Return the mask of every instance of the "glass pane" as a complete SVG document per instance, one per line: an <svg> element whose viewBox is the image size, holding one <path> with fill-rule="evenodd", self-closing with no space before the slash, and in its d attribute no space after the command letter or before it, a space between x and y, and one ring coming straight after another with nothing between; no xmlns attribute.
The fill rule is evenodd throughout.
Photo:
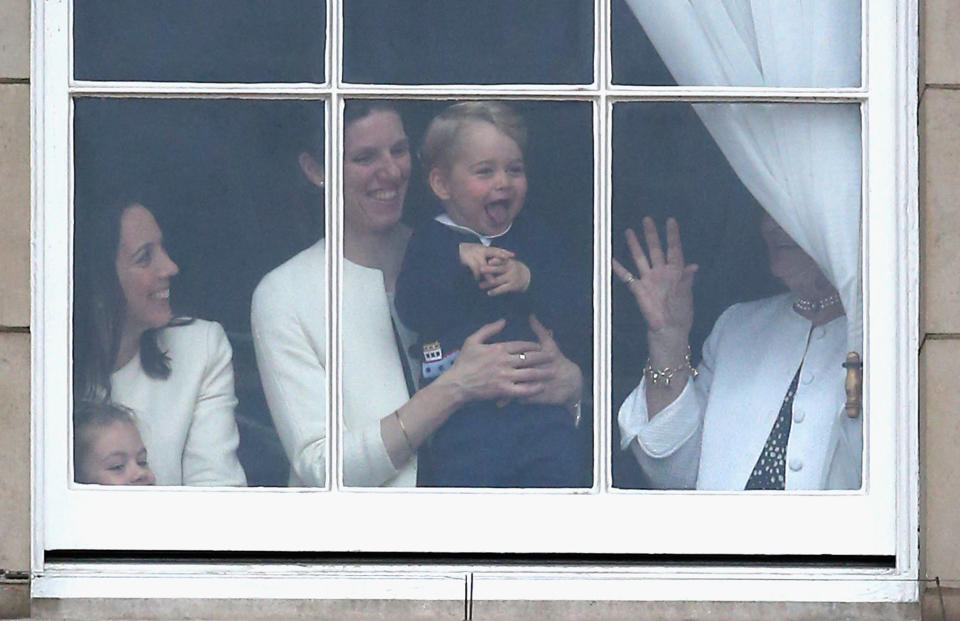
<svg viewBox="0 0 960 621"><path fill-rule="evenodd" d="M449 487L589 487L592 482L592 420L584 387L590 384L592 352L593 124L589 102L394 102L351 100L344 106L344 256L343 323L343 477L346 485ZM553 335L530 323L533 312ZM542 384L544 372L557 379ZM490 325L505 318L506 326Z"/></svg>
<svg viewBox="0 0 960 621"><path fill-rule="evenodd" d="M283 371L269 364L274 333L293 326L264 323L255 342L251 335L251 297L262 276L319 239L323 227L323 193L302 177L298 160L301 152L322 154L324 103L312 101L233 101L80 99L75 102L75 188L74 389L78 406L76 479L81 482L99 481L83 471L83 460L92 455L91 439L103 439L107 421L124 415L104 413L104 398L131 409L158 485L287 485L288 463L267 405L278 392L262 388ZM321 402L309 414L322 425L325 410Z"/></svg>
<svg viewBox="0 0 960 621"><path fill-rule="evenodd" d="M480 2L437 0L345 0L344 5L344 81L356 83L439 84L556 83L586 84L593 81L593 2L589 0L487 0Z"/></svg>
<svg viewBox="0 0 960 621"><path fill-rule="evenodd" d="M86 80L189 81L204 82L324 82L325 4L323 0L286 0L282 2L267 0L156 0L149 2L130 2L122 0L82 0L74 3L74 34L75 78Z"/></svg>
<svg viewBox="0 0 960 621"><path fill-rule="evenodd" d="M612 324L613 400L616 423L612 425L614 482L617 487L683 489L857 489L861 486L862 416L845 414L847 371L843 366L848 351L862 351L859 220L860 206L860 112L857 105L622 103L614 108L612 239L614 256L620 263L613 286ZM675 218L683 250L667 229L668 218ZM636 231L640 243L631 252L627 230ZM692 380L691 365L700 371Z"/></svg>
<svg viewBox="0 0 960 621"><path fill-rule="evenodd" d="M786 87L855 87L861 84L861 8L859 0L818 0L811 2L796 0L774 0L722 2L718 0L692 0L688 2L664 2L656 0L611 0L613 82L617 84L648 85Z"/></svg>

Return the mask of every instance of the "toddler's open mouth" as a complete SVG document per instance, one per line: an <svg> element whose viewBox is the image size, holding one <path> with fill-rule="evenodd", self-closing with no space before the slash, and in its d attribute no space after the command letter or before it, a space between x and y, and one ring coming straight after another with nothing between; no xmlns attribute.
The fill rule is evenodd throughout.
<svg viewBox="0 0 960 621"><path fill-rule="evenodd" d="M511 203L510 199L500 199L502 200L492 201L485 205L485 212L490 220L495 223L500 224L506 223L509 218Z"/></svg>

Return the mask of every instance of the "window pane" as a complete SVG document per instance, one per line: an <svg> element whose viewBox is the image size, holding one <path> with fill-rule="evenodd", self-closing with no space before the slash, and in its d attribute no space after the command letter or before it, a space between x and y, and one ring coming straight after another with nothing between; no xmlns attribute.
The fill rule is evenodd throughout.
<svg viewBox="0 0 960 621"><path fill-rule="evenodd" d="M80 99L75 102L75 268L74 361L76 401L105 398L109 387L113 400L132 409L159 484L238 485L245 481L250 485L286 485L288 462L270 416L261 382L268 375L262 364L259 373L251 333L251 297L262 276L318 239L323 228L323 193L303 179L297 159L301 152L323 153L323 102L306 101L225 101ZM323 419L324 407L316 405L316 416ZM187 325L164 327L173 316L173 323Z"/></svg>
<svg viewBox="0 0 960 621"><path fill-rule="evenodd" d="M343 479L348 486L485 487L589 487L592 482L592 421L588 406L583 406L577 427L574 403L590 400L579 391L578 366L587 386L591 377L592 340L593 122L589 102L453 102L449 101L377 102L354 100L345 105L343 351ZM530 372L516 369L533 365L558 371L558 380L539 395L547 404L525 403L513 382L531 381ZM551 331L564 359L546 342L547 355L521 343L539 340L528 318L534 312ZM505 317L507 326L487 336L487 343L512 342L508 352L464 342L484 326ZM483 275L476 280L468 265L479 271L488 267L502 289L496 296ZM456 395L468 401L448 415ZM417 383L422 393L406 403ZM519 122L525 122L529 134L525 142ZM415 162L409 144L422 155ZM467 394L450 387L469 386Z"/></svg>
<svg viewBox="0 0 960 621"><path fill-rule="evenodd" d="M611 0L613 82L617 84L703 86L799 87L854 87L860 85L861 25L861 7L859 0L818 0L810 2L772 0L725 2L714 0L693 0L689 2L666 2L655 0Z"/></svg>
<svg viewBox="0 0 960 621"><path fill-rule="evenodd" d="M128 2L121 0L82 0L74 5L75 76L79 79L102 80L231 82L324 82L325 8L324 0L288 0L281 2L266 0L155 0L151 2Z"/></svg>
<svg viewBox="0 0 960 621"><path fill-rule="evenodd" d="M494 0L475 2L440 0L347 0L344 4L344 80L355 83L441 84L554 83L589 84L593 79L593 2L589 0L528 0L521 2Z"/></svg>
<svg viewBox="0 0 960 621"><path fill-rule="evenodd" d="M859 489L863 416L852 418L843 413L846 352L861 349L859 275L860 123L857 105L813 105L622 103L614 108L613 219L614 255L626 269L613 283L613 411L621 410L614 432L614 480L617 487L743 490L786 484L786 489ZM694 275L682 270L678 253L663 265L657 250L646 243L643 217L651 216L662 249L677 248L664 234L666 219L676 218L685 262L699 266ZM625 230L636 230L653 262L652 271L630 256ZM687 343L699 374L689 386L684 355ZM676 370L671 383L644 367Z"/></svg>

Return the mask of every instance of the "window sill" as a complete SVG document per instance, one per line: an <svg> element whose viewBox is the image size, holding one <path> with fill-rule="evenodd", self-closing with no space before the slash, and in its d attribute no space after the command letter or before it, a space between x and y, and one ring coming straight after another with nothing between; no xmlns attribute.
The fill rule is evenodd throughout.
<svg viewBox="0 0 960 621"><path fill-rule="evenodd" d="M32 580L32 597L39 599L158 599L390 600L465 601L560 601L839 602L917 602L920 594L916 577L905 571L881 568L689 566L600 567L563 567L539 565L339 564L316 565L291 563L243 564L93 562L85 563L49 563Z"/></svg>

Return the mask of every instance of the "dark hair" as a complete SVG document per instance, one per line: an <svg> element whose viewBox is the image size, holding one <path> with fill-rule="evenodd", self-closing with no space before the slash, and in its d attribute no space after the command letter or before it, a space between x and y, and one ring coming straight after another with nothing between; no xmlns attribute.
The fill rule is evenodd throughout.
<svg viewBox="0 0 960 621"><path fill-rule="evenodd" d="M80 400L75 402L73 416L74 443L73 448L74 478L76 483L86 483L85 477L81 477L80 468L84 455L89 451L90 440L84 432L92 428L101 428L117 422L136 425L132 410L107 400Z"/></svg>
<svg viewBox="0 0 960 621"><path fill-rule="evenodd" d="M107 401L111 394L110 380L119 350L125 315L126 303L116 271L116 256L120 239L121 221L124 212L135 205L144 205L140 200L124 199L103 208L94 210L76 209L75 225L73 343L73 361L74 396L77 401ZM141 334L140 345L141 364L149 377L165 379L170 375L170 361L166 353L161 351L157 339L157 329L150 329Z"/></svg>
<svg viewBox="0 0 960 621"><path fill-rule="evenodd" d="M365 100L359 99L345 100L343 116L344 129L354 122L370 115L375 112L381 111L392 112L400 116L400 112L394 103L388 100L374 99Z"/></svg>

